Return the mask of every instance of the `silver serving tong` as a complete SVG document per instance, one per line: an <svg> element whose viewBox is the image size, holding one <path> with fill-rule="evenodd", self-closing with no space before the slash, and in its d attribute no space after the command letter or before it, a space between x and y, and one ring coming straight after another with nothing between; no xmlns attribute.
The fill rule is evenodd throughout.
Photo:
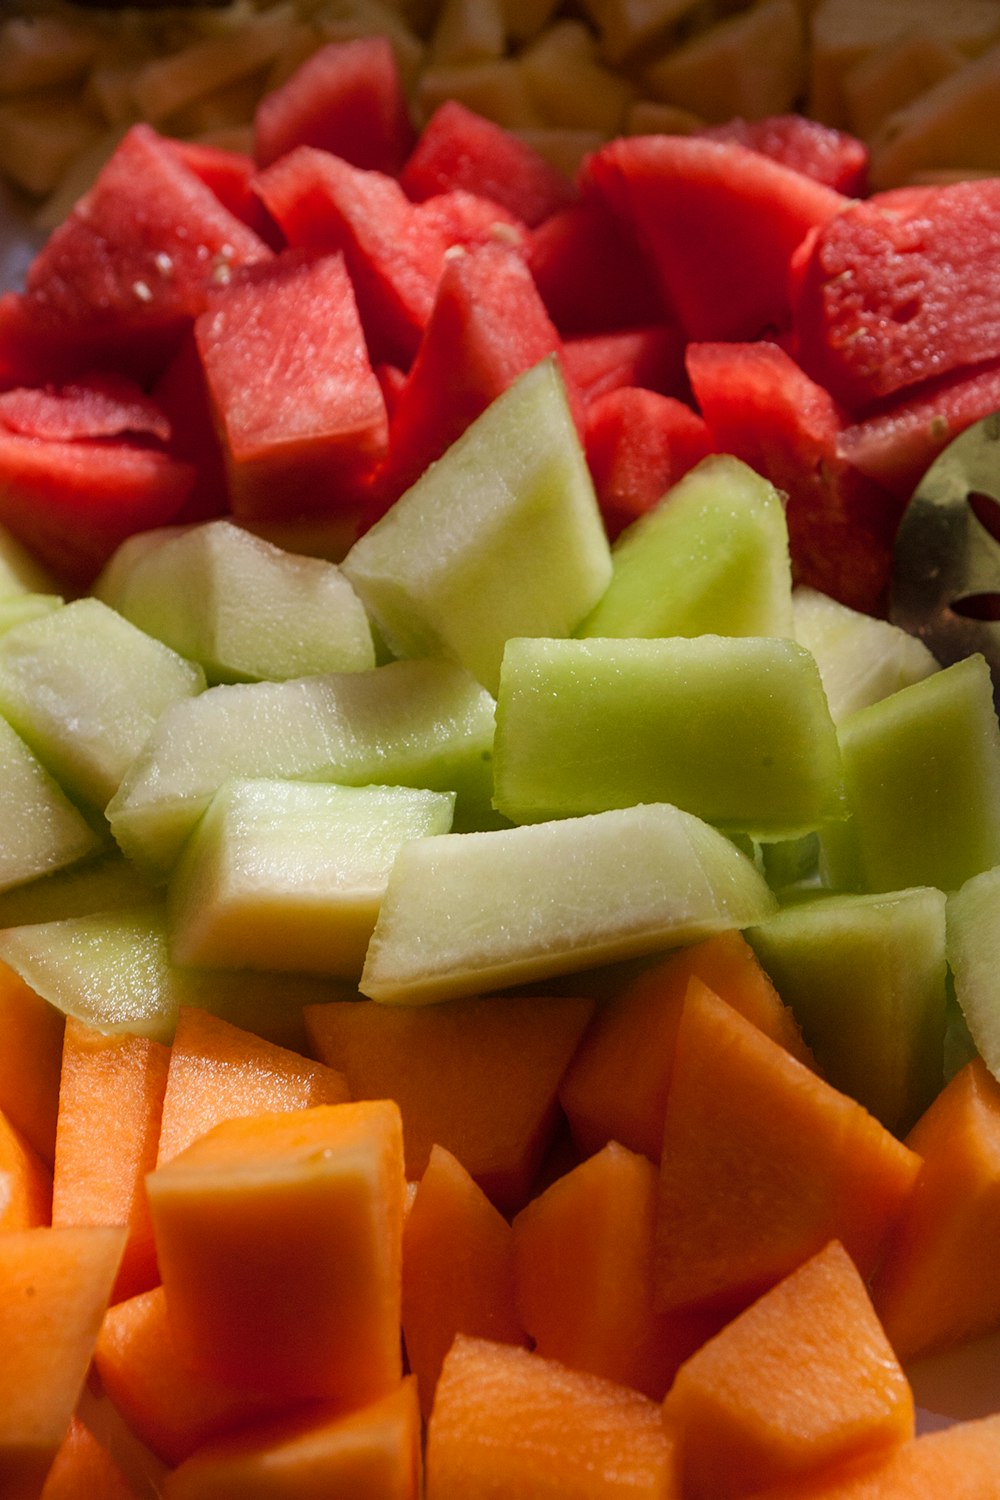
<svg viewBox="0 0 1000 1500"><path fill-rule="evenodd" d="M992 668L996 698L1000 706L1000 412L994 412L967 428L940 453L920 481L902 519L895 543L890 591L890 619L924 641L943 666L980 651Z"/></svg>

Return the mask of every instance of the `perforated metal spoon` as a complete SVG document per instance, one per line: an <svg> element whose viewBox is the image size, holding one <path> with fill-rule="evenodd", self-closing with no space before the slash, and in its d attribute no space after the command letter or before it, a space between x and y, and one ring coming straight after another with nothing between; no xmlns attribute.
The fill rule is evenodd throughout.
<svg viewBox="0 0 1000 1500"><path fill-rule="evenodd" d="M996 696L1000 705L1000 412L994 412L966 429L941 452L922 478L903 516L895 543L890 594L890 619L921 639L943 665L980 651L992 668Z"/></svg>

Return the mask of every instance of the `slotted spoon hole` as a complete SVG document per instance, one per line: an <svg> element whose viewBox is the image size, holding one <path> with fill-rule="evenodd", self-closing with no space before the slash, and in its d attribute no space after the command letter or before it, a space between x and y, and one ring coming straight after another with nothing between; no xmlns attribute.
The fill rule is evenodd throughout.
<svg viewBox="0 0 1000 1500"><path fill-rule="evenodd" d="M967 503L975 518L994 539L1000 542L1000 499L983 491L970 491L966 497Z"/></svg>

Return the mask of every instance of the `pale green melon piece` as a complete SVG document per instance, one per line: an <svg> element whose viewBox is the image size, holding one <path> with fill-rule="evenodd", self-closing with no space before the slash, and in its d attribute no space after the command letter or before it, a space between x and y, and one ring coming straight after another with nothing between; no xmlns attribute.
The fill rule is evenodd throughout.
<svg viewBox="0 0 1000 1500"><path fill-rule="evenodd" d="M824 1077L835 1087L857 1099L890 1130L903 1136L943 1086L944 1048L947 1013L947 967L945 951L945 896L941 891L926 887L878 895L825 896L781 911L745 933L784 1002L791 1007Z"/></svg>
<svg viewBox="0 0 1000 1500"><path fill-rule="evenodd" d="M198 1006L281 1044L306 1047L302 1007L347 998L348 990L337 982L299 975L185 969L173 964L169 956L167 916L163 902L158 902L0 930L0 959L16 971L29 986L58 1009L108 1034L131 1033L170 1043L180 1006Z"/></svg>
<svg viewBox="0 0 1000 1500"><path fill-rule="evenodd" d="M85 597L25 623L0 636L0 710L72 797L102 811L165 708L202 692L205 682L202 670L141 631L98 600Z"/></svg>
<svg viewBox="0 0 1000 1500"><path fill-rule="evenodd" d="M341 564L392 651L400 657L443 656L460 662L491 691L495 693L505 640L518 635L568 636L601 596L611 577L610 550L585 458L569 409L557 364L548 358L523 375L499 397L352 548Z"/></svg>
<svg viewBox="0 0 1000 1500"><path fill-rule="evenodd" d="M838 742L813 657L795 642L775 637L730 637L707 635L694 638L551 640L523 638L507 643L498 695L494 769L496 807L511 820L523 823L647 802L670 802L728 831L775 839L799 836L844 813Z"/></svg>
<svg viewBox="0 0 1000 1500"><path fill-rule="evenodd" d="M401 661L361 672L332 674L282 682L214 686L194 699L172 705L164 714L106 810L113 835L125 854L142 868L162 878L167 875L183 843L221 785L233 778L270 778L350 784L400 784L456 793L456 826L479 826L491 813L494 700L464 669L445 661Z"/></svg>
<svg viewBox="0 0 1000 1500"><path fill-rule="evenodd" d="M65 601L61 595L31 592L25 592L5 597L0 596L0 635L20 625L49 614L64 605Z"/></svg>
<svg viewBox="0 0 1000 1500"><path fill-rule="evenodd" d="M822 834L828 883L836 889L878 892L927 885L955 892L966 880L1000 862L1000 731L994 706L990 669L978 653L943 669L846 718L839 731L850 817L842 826L830 825Z"/></svg>
<svg viewBox="0 0 1000 1500"><path fill-rule="evenodd" d="M61 868L27 883L0 893L0 928L32 924L145 904L160 897L161 892L113 845L109 848L102 845L98 853L83 863Z"/></svg>
<svg viewBox="0 0 1000 1500"><path fill-rule="evenodd" d="M6 600L22 594L57 594L59 590L55 578L31 552L6 528L0 526L0 599Z"/></svg>
<svg viewBox="0 0 1000 1500"><path fill-rule="evenodd" d="M852 714L939 670L939 664L924 643L891 622L865 615L815 590L799 586L792 595L795 638L815 656L835 724Z"/></svg>
<svg viewBox="0 0 1000 1500"><path fill-rule="evenodd" d="M361 670L375 665L375 649L366 611L339 566L321 559L291 554L225 519L194 526L165 528L131 537L119 547L95 585L95 594L141 629L204 668L209 681L278 680L327 672Z"/></svg>
<svg viewBox="0 0 1000 1500"><path fill-rule="evenodd" d="M1000 868L999 864L972 877L947 898L947 954L953 977L955 997L976 1048L991 1073L1000 1080Z"/></svg>
<svg viewBox="0 0 1000 1500"><path fill-rule="evenodd" d="M613 577L604 595L576 632L580 636L644 637L713 635L792 635L791 576L787 525L782 498L776 488L737 458L722 454L705 458L672 487L659 505L622 532L612 548Z"/></svg>
<svg viewBox="0 0 1000 1500"><path fill-rule="evenodd" d="M397 855L370 945L359 988L374 1000L401 1003L428 1003L534 981L695 941L714 933L757 923L774 910L776 900L752 862L715 828L668 804L651 804L563 820L479 833L447 834L411 841Z"/></svg>
<svg viewBox="0 0 1000 1500"><path fill-rule="evenodd" d="M31 750L6 721L0 717L0 893L94 855L102 846L102 840Z"/></svg>
<svg viewBox="0 0 1000 1500"><path fill-rule="evenodd" d="M187 965L309 972L358 979L390 871L398 851L407 840L451 831L455 794L398 786L345 786L270 780L237 780L222 786L183 850L170 883L171 954L175 962Z"/></svg>

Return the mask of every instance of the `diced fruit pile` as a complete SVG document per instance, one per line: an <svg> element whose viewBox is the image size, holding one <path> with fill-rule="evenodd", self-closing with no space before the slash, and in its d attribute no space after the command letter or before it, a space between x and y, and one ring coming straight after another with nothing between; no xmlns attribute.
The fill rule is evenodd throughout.
<svg viewBox="0 0 1000 1500"><path fill-rule="evenodd" d="M994 112L1000 65L1000 20L994 0L964 0L950 7L932 0L649 0L641 4L550 0L228 0L160 6L141 0L127 9L61 0L14 0L0 26L0 173L42 204L40 221L52 227L87 185L126 127L141 119L172 135L246 149L253 113L261 98L325 43L378 33L390 38L403 76L412 115L421 126L444 99L455 99L518 133L567 171L583 154L619 133L685 132L740 116L753 121L795 109L862 137L873 153L873 182L882 188L937 175L967 175L1000 169Z"/></svg>
<svg viewBox="0 0 1000 1500"><path fill-rule="evenodd" d="M894 526L913 480L950 435L996 405L997 323L985 290L996 275L998 182L955 183L863 197L865 153L858 140L792 116L705 134L612 140L570 181L490 120L447 103L413 142L391 51L378 39L322 50L258 109L254 159L133 128L0 310L0 810L0 1491L16 1500L89 1494L430 1500L893 1496L988 1492L1000 1467L1000 1413L917 1437L909 1362L1000 1327L1000 1021L995 988L1000 901L1000 733L988 666L978 655L941 669L922 644L878 617Z"/></svg>

